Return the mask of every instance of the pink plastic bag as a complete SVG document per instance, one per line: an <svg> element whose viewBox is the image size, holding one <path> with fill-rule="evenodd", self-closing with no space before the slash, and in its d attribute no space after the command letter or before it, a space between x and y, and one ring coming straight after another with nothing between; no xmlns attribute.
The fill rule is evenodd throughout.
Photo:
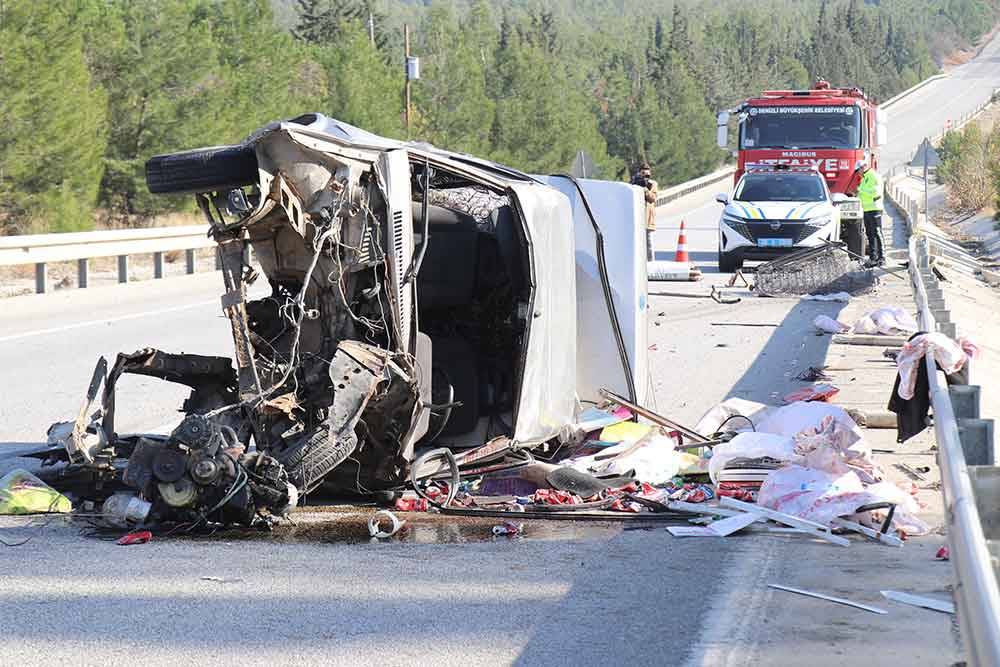
<svg viewBox="0 0 1000 667"><path fill-rule="evenodd" d="M915 500L893 484L883 482L866 488L854 471L838 474L795 465L789 465L769 474L758 494L757 502L762 506L829 526L836 517L850 517L870 525L875 523L869 511L855 516L857 508L871 503L888 502L897 503L893 527L912 535L919 535L929 533L929 527L913 515L918 508Z"/></svg>

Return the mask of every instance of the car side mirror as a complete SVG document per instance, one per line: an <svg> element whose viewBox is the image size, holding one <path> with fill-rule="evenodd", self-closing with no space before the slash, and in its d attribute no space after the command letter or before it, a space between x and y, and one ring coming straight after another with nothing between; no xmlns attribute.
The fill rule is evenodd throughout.
<svg viewBox="0 0 1000 667"><path fill-rule="evenodd" d="M715 197L716 201L724 205L728 205L729 201L729 196L725 193L718 193Z"/></svg>
<svg viewBox="0 0 1000 667"><path fill-rule="evenodd" d="M832 193L832 202L838 205L847 202L850 198L843 193Z"/></svg>

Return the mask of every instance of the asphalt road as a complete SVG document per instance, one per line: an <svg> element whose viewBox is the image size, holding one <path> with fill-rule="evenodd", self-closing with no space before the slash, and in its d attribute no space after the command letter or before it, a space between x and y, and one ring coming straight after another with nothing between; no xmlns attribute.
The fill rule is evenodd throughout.
<svg viewBox="0 0 1000 667"><path fill-rule="evenodd" d="M774 664L755 650L719 652L728 637L740 645L762 635L777 599L761 594L760 582L783 579L814 557L833 578L858 577L836 569L838 553L767 535L712 541L674 539L662 530L624 531L619 527L549 539L499 540L433 544L363 544L161 540L144 546L124 548L77 535L75 528L53 524L36 531L4 519L0 537L35 536L25 546L0 549L0 611L6 639L0 663L162 664L226 662L230 664L561 664L588 665L641 661L659 664ZM0 302L0 445L41 440L48 424L76 413L96 357L147 346L207 354L230 354L230 337L218 305L220 276L212 274L125 286L10 299ZM811 319L821 312L835 317L841 306L790 299L746 299L737 306L722 306L704 298L710 285L727 279L715 271L717 205L709 189L663 209L655 245L664 256L672 256L680 220L686 220L690 253L707 274L701 283L651 283L650 343L657 408L689 424L718 401L732 394L771 402L794 386L793 374L824 359L826 339L811 335ZM1000 81L996 40L981 57L894 107L884 165L902 159L924 136L937 132L945 119L977 106ZM122 430L143 430L173 421L185 391L157 381L128 378L122 385L119 416ZM852 617L845 621L819 618L817 630L785 642L785 659L806 654L842 661L843 647L833 646L827 623L866 626ZM848 652L868 664L901 664L874 650L871 637ZM876 564L897 558L878 554Z"/></svg>

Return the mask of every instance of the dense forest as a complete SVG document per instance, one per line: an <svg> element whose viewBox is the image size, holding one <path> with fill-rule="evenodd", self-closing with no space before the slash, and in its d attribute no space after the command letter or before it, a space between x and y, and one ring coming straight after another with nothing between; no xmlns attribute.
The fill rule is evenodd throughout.
<svg viewBox="0 0 1000 667"><path fill-rule="evenodd" d="M411 138L496 159L528 171L566 170L580 148L588 152L606 178L623 178L638 159L649 159L661 184L679 182L712 170L726 157L714 144L714 112L765 88L806 86L819 75L838 85L857 85L881 100L938 71L944 56L975 41L998 20L998 0L643 0L425 0L421 2L365 0L0 0L0 234L79 230L100 224L142 225L164 212L190 209L189 199L150 196L143 182L143 164L152 154L238 141L265 122L316 110L384 135L404 138L402 25L410 25L413 54L421 58L421 79L414 82Z"/></svg>

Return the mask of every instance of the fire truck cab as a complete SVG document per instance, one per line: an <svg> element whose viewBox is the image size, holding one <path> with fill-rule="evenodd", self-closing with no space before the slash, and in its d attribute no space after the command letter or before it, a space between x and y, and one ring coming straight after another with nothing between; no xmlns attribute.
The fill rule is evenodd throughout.
<svg viewBox="0 0 1000 667"><path fill-rule="evenodd" d="M738 183L749 164L779 164L794 167L814 167L824 177L831 193L853 194L861 177L854 168L858 160L864 160L875 169L879 169L878 150L887 140L887 115L858 88L833 88L827 81L819 79L810 90L769 90L758 97L747 99L736 108L720 112L717 119L717 140L720 147L730 150L729 129L734 120L737 131L736 153L738 160L734 183ZM854 211L842 211L842 221L847 225L854 217Z"/></svg>

